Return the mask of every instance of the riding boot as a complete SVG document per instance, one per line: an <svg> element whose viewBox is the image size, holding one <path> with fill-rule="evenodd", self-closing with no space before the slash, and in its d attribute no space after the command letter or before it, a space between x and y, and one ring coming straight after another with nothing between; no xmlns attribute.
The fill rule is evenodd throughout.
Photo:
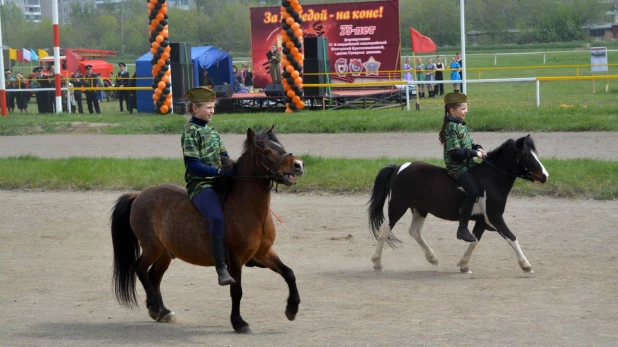
<svg viewBox="0 0 618 347"><path fill-rule="evenodd" d="M225 239L224 236L217 236L211 233L210 237L211 249L218 277L218 281L219 285L223 286L236 283L234 279L229 275L226 265Z"/></svg>
<svg viewBox="0 0 618 347"><path fill-rule="evenodd" d="M457 230L457 238L465 241L466 242L476 242L477 240L470 232L468 229L468 223L470 219L472 210L474 205L463 205L460 210L460 215L459 226Z"/></svg>

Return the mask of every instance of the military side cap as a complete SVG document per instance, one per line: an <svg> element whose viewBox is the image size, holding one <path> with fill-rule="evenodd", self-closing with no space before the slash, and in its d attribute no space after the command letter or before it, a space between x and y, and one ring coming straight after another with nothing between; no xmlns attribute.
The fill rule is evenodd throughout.
<svg viewBox="0 0 618 347"><path fill-rule="evenodd" d="M126 67L126 64L122 62L121 62L117 64L119 65L118 66L122 67Z"/></svg>
<svg viewBox="0 0 618 347"><path fill-rule="evenodd" d="M466 94L455 92L457 93L450 93L446 95L445 94L444 101L445 105L463 103L467 103L467 98Z"/></svg>
<svg viewBox="0 0 618 347"><path fill-rule="evenodd" d="M38 72L42 70L42 67L36 67L31 71L36 72Z"/></svg>
<svg viewBox="0 0 618 347"><path fill-rule="evenodd" d="M188 91L187 97L190 102L214 102L216 97L216 93L213 89L206 87L203 86L199 87L193 88Z"/></svg>

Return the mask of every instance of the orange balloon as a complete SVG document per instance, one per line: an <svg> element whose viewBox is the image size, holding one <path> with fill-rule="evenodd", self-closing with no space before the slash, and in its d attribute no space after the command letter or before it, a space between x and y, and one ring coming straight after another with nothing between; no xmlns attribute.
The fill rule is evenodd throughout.
<svg viewBox="0 0 618 347"><path fill-rule="evenodd" d="M164 89L166 87L166 83L161 81L161 82L158 83L158 87L161 89Z"/></svg>
<svg viewBox="0 0 618 347"><path fill-rule="evenodd" d="M282 7L281 16L282 18L287 20L287 18L291 18L291 15L284 9L286 8L282 6L281 9Z"/></svg>
<svg viewBox="0 0 618 347"><path fill-rule="evenodd" d="M302 83L303 81L301 77L298 77L294 78L294 83L297 84L297 85Z"/></svg>
<svg viewBox="0 0 618 347"><path fill-rule="evenodd" d="M147 5L147 9L149 10L153 10L154 9L154 5L152 3L148 3Z"/></svg>
<svg viewBox="0 0 618 347"><path fill-rule="evenodd" d="M164 52L168 52L167 53L171 52L171 48L172 47L168 46L164 48Z"/></svg>
<svg viewBox="0 0 618 347"><path fill-rule="evenodd" d="M302 109L305 107L305 103L302 101L301 101L297 104L297 108Z"/></svg>
<svg viewBox="0 0 618 347"><path fill-rule="evenodd" d="M161 54L161 59L166 60L170 58L170 54L166 52L165 52Z"/></svg>
<svg viewBox="0 0 618 347"><path fill-rule="evenodd" d="M152 48L157 49L160 47L160 43L155 41L151 44L151 46Z"/></svg>
<svg viewBox="0 0 618 347"><path fill-rule="evenodd" d="M160 58L157 62L157 66L158 65L162 67L164 64L165 66L165 60L161 59Z"/></svg>
<svg viewBox="0 0 618 347"><path fill-rule="evenodd" d="M297 49L295 46L292 46L290 49L291 54L296 57L299 53L298 47Z"/></svg>
<svg viewBox="0 0 618 347"><path fill-rule="evenodd" d="M300 27L299 23L294 22L294 23L290 25L291 29L294 31L300 28Z"/></svg>
<svg viewBox="0 0 618 347"><path fill-rule="evenodd" d="M155 102L159 99L159 95L155 94L154 95L153 93L152 98ZM157 90L156 88L155 90Z"/></svg>
<svg viewBox="0 0 618 347"><path fill-rule="evenodd" d="M291 98L295 96L295 92L291 89L289 90L288 90L286 94L287 94L287 96Z"/></svg>
<svg viewBox="0 0 618 347"><path fill-rule="evenodd" d="M281 66L282 64L285 68L286 67L291 64L287 59L283 59L281 63Z"/></svg>
<svg viewBox="0 0 618 347"><path fill-rule="evenodd" d="M163 30L161 33L162 36L164 37L168 37L169 35L169 34L168 30Z"/></svg>
<svg viewBox="0 0 618 347"><path fill-rule="evenodd" d="M156 38L156 42L160 43L163 42L164 38L162 35L158 35Z"/></svg>
<svg viewBox="0 0 618 347"><path fill-rule="evenodd" d="M293 71L287 71L291 73L292 78L296 79L295 78L299 77L299 72L295 70L293 70L293 67L292 69Z"/></svg>
<svg viewBox="0 0 618 347"><path fill-rule="evenodd" d="M298 83L297 85L299 89L300 88L302 91L303 85L302 83Z"/></svg>
<svg viewBox="0 0 618 347"><path fill-rule="evenodd" d="M285 113L293 113L294 111L292 109L288 108L286 108Z"/></svg>
<svg viewBox="0 0 618 347"><path fill-rule="evenodd" d="M162 82L168 83L169 81L169 76L165 76L165 74L161 79Z"/></svg>
<svg viewBox="0 0 618 347"><path fill-rule="evenodd" d="M167 69L169 70L165 71L165 76L170 76L171 74L171 70Z"/></svg>
<svg viewBox="0 0 618 347"><path fill-rule="evenodd" d="M157 53L157 49L153 47L154 48L151 48L150 52L152 53L150 54L154 54L153 55Z"/></svg>
<svg viewBox="0 0 618 347"><path fill-rule="evenodd" d="M291 65L287 65L285 68L285 70L289 73L293 74L294 70L295 71L293 66Z"/></svg>
<svg viewBox="0 0 618 347"><path fill-rule="evenodd" d="M166 14L167 14L167 7L166 6L162 7L159 11L159 13Z"/></svg>
<svg viewBox="0 0 618 347"><path fill-rule="evenodd" d="M294 22L295 24L294 18L290 17L288 17L285 19L287 24L291 26Z"/></svg>
<svg viewBox="0 0 618 347"><path fill-rule="evenodd" d="M164 19L164 14L159 13L159 14L156 15L156 19L159 21L163 21Z"/></svg>
<svg viewBox="0 0 618 347"><path fill-rule="evenodd" d="M292 49L294 46L294 42L293 42L290 40L285 43L285 44L288 49Z"/></svg>
<svg viewBox="0 0 618 347"><path fill-rule="evenodd" d="M160 109L161 113L168 113L169 109L169 107L165 105L162 105Z"/></svg>
<svg viewBox="0 0 618 347"><path fill-rule="evenodd" d="M154 94L156 94L158 96L162 94L162 89L157 88L157 89L154 90Z"/></svg>
<svg viewBox="0 0 618 347"><path fill-rule="evenodd" d="M292 101L293 103L298 104L299 100L300 102L300 97L296 95L292 97Z"/></svg>
<svg viewBox="0 0 618 347"><path fill-rule="evenodd" d="M171 96L165 99L167 100L164 101L164 105L170 107L172 105L172 101Z"/></svg>
<svg viewBox="0 0 618 347"><path fill-rule="evenodd" d="M303 32L302 29L298 29L294 31L294 33L297 37L301 37L303 36Z"/></svg>
<svg viewBox="0 0 618 347"><path fill-rule="evenodd" d="M282 42L286 43L286 44L292 40L286 35L284 36L282 36Z"/></svg>
<svg viewBox="0 0 618 347"><path fill-rule="evenodd" d="M283 84L283 87L284 91L288 92L286 91L291 90L291 87L287 82Z"/></svg>

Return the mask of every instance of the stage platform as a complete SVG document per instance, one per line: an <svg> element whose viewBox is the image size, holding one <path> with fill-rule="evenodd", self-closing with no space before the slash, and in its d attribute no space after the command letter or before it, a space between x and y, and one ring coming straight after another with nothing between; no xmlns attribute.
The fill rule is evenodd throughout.
<svg viewBox="0 0 618 347"><path fill-rule="evenodd" d="M332 88L332 94L325 93L324 95L312 96L303 96L306 105L305 110L323 110L348 109L375 109L397 107L405 108L405 92L395 87L388 87L384 88ZM230 97L217 98L217 113L252 112L283 112L285 109L285 100L283 96L268 96L263 92L258 92L254 93L236 93Z"/></svg>

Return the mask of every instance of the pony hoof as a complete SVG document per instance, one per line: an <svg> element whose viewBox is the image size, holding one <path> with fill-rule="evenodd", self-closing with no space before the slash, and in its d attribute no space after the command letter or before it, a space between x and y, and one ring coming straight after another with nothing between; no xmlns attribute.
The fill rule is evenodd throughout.
<svg viewBox="0 0 618 347"><path fill-rule="evenodd" d="M534 274L534 270L530 267L526 267L528 268L522 268L523 271L528 274Z"/></svg>
<svg viewBox="0 0 618 347"><path fill-rule="evenodd" d="M286 310L285 314L286 316L289 321L294 321L296 316L297 312L293 312L292 310Z"/></svg>
<svg viewBox="0 0 618 347"><path fill-rule="evenodd" d="M169 312L161 317L160 316L157 320L157 322L166 323L175 323L176 321L176 316L174 312L172 311Z"/></svg>
<svg viewBox="0 0 618 347"><path fill-rule="evenodd" d="M463 273L467 274L471 274L473 272L467 267L463 267L465 268L460 268L460 272Z"/></svg>
<svg viewBox="0 0 618 347"><path fill-rule="evenodd" d="M157 321L158 319L158 313L150 310L148 312L150 317L154 320Z"/></svg>
<svg viewBox="0 0 618 347"><path fill-rule="evenodd" d="M252 334L252 332L249 326L247 325L240 327L236 329L235 330L236 333L241 334Z"/></svg>
<svg viewBox="0 0 618 347"><path fill-rule="evenodd" d="M437 258L433 257L434 258L427 258L427 261L433 265L438 266L439 266L439 260Z"/></svg>
<svg viewBox="0 0 618 347"><path fill-rule="evenodd" d="M375 271L383 271L383 268L381 264L375 264L373 267Z"/></svg>

